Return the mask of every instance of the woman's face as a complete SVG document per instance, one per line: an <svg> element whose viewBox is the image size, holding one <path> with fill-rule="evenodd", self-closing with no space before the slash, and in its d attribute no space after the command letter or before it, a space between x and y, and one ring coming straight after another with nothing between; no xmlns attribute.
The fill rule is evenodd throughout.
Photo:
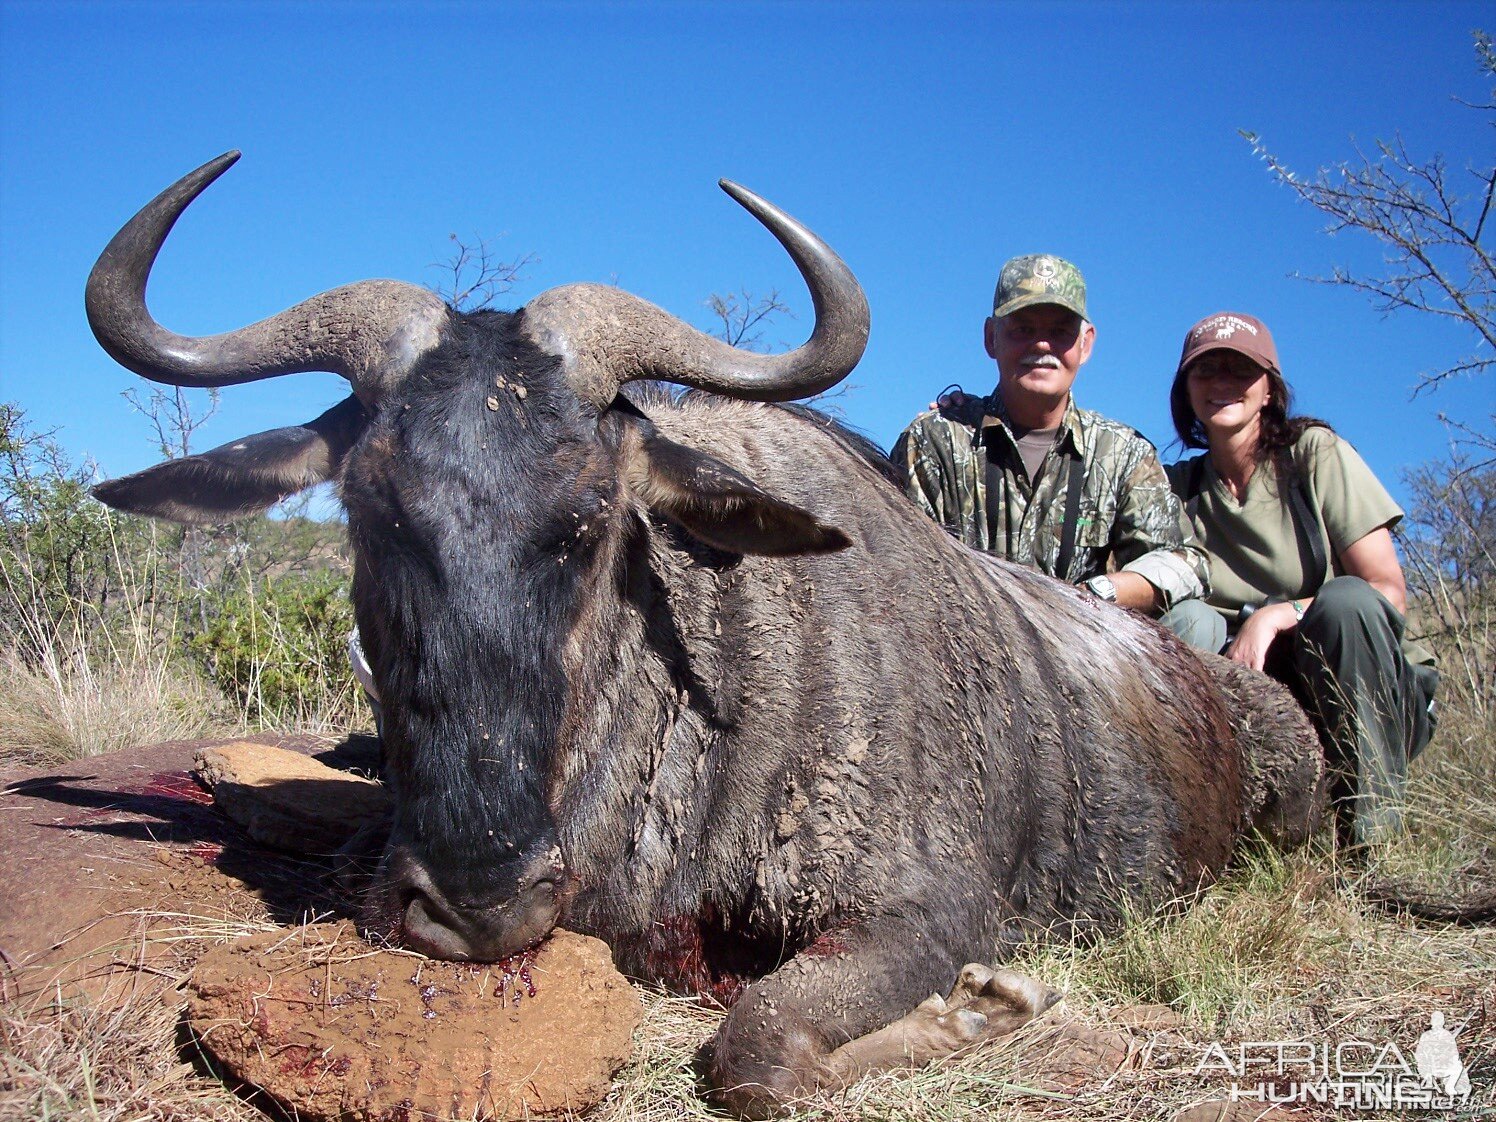
<svg viewBox="0 0 1496 1122"><path fill-rule="evenodd" d="M1255 429L1269 396L1268 373L1247 357L1233 350L1222 349L1208 352L1192 362L1186 371L1186 382L1191 408L1211 439Z"/></svg>

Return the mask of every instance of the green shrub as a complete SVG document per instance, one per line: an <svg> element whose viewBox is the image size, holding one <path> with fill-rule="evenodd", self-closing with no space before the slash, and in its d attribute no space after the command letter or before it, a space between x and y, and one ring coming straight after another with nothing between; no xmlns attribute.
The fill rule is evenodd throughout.
<svg viewBox="0 0 1496 1122"><path fill-rule="evenodd" d="M306 573L295 572L251 579L221 600L203 631L190 639L190 645L220 689L242 707L248 720L271 724L300 723L315 714L325 716L330 705L349 710L353 691L347 653L347 638L354 625L347 578L331 571Z"/></svg>

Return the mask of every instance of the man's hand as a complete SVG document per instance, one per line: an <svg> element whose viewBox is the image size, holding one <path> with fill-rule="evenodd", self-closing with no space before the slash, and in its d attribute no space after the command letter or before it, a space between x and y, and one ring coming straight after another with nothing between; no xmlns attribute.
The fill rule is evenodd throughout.
<svg viewBox="0 0 1496 1122"><path fill-rule="evenodd" d="M1264 606L1252 613L1241 627L1235 639L1225 651L1226 657L1259 672L1263 671L1268 653L1277 636L1296 627L1298 619L1292 603L1284 602Z"/></svg>
<svg viewBox="0 0 1496 1122"><path fill-rule="evenodd" d="M977 399L972 395L968 395L958 386L953 386L942 392L935 402L930 403L929 409L938 409L943 412L963 408L968 402Z"/></svg>

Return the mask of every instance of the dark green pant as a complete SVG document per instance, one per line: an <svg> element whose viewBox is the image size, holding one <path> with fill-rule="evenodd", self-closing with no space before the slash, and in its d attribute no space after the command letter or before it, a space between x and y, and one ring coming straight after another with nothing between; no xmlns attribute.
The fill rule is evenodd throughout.
<svg viewBox="0 0 1496 1122"><path fill-rule="evenodd" d="M1350 576L1333 579L1322 586L1298 627L1273 646L1266 670L1289 685L1314 720L1325 742L1338 828L1342 840L1359 845L1385 840L1402 831L1401 812L1409 761L1423 749L1432 734L1434 722L1431 705L1438 680L1437 670L1409 663L1401 649L1405 620L1390 602L1364 580Z"/></svg>

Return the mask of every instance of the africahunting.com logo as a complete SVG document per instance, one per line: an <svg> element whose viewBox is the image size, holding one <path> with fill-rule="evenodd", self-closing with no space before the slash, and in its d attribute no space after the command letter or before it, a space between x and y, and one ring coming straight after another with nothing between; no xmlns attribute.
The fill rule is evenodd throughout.
<svg viewBox="0 0 1496 1122"><path fill-rule="evenodd" d="M1306 1041L1250 1041L1227 1045L1215 1042L1207 1046L1193 1074L1227 1076L1230 1100L1282 1105L1315 1104L1358 1110L1438 1111L1465 1110L1475 1105L1468 1071L1460 1056L1455 1034L1444 1027L1443 1013L1433 1012L1427 1030L1419 1037L1410 1060L1394 1041L1343 1040L1337 1043Z"/></svg>

